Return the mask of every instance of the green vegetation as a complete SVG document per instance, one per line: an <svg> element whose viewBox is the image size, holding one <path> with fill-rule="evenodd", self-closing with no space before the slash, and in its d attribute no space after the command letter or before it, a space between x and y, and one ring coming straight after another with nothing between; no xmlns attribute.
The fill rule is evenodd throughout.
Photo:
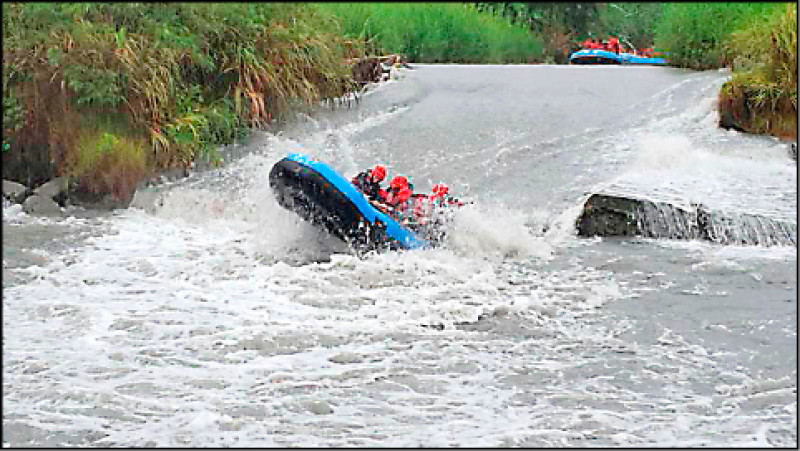
<svg viewBox="0 0 800 451"><path fill-rule="evenodd" d="M360 53L364 47L342 38L336 24L309 4L257 3L3 3L3 160L24 165L34 155L53 162L55 175L67 174L79 179L89 191L111 184L95 183L100 174L141 174L144 153L147 170L188 165L198 157L215 161L215 146L231 142L249 127L265 126L294 106L315 105L319 100L340 97L355 87L346 58ZM47 177L39 173L35 178L40 182Z"/></svg>
<svg viewBox="0 0 800 451"><path fill-rule="evenodd" d="M568 62L569 54L576 49L577 42L592 34L604 34L598 21L599 12L602 7L595 3L566 3L558 2L554 3L522 2L481 2L475 4L478 10L486 12L505 18L511 22L526 27L537 36L541 36L543 43L544 60L548 63L558 63L563 64Z"/></svg>
<svg viewBox="0 0 800 451"><path fill-rule="evenodd" d="M505 19L481 13L472 5L453 3L321 3L319 8L337 17L346 36L368 42L370 53L401 53L411 62L428 63L529 63L542 61L542 44L540 39L521 26L511 24Z"/></svg>
<svg viewBox="0 0 800 451"><path fill-rule="evenodd" d="M570 53L580 48L579 43L588 38L606 38L612 36L620 38L622 42L638 49L653 47L655 25L660 17L663 4L657 3L618 3L510 2L475 3L479 10L491 13L505 18L512 22L526 26L535 34L543 37L545 58L550 63L567 63Z"/></svg>
<svg viewBox="0 0 800 451"><path fill-rule="evenodd" d="M724 86L720 98L744 129L796 137L797 93L797 3L502 3L3 3L3 176L32 186L58 175L68 175L89 192L111 191L123 197L138 180L160 169L188 165L197 160L219 161L215 148L244 136L249 128L266 126L298 108L311 108L357 89L352 64L378 54L400 53L413 63L566 63L577 43L588 37L617 36L639 48L654 46L668 52L672 65L697 69L734 67L734 78Z"/></svg>
<svg viewBox="0 0 800 451"><path fill-rule="evenodd" d="M599 9L599 18L600 28L607 35L617 36L637 49L644 49L654 46L656 24L660 21L664 4L660 3L608 3Z"/></svg>
<svg viewBox="0 0 800 451"><path fill-rule="evenodd" d="M734 67L734 76L723 87L720 94L720 106L730 109L738 127L752 133L768 133L776 136L797 139L797 12L795 4L784 4L765 19L758 17L751 18L740 31L735 32L727 42L726 49Z"/></svg>
<svg viewBox="0 0 800 451"><path fill-rule="evenodd" d="M720 94L721 122L726 126L757 133L765 133L797 139L797 32L796 3L533 3L506 2L502 3L476 3L478 9L527 26L537 35L543 36L547 62L567 62L569 52L577 49L576 43L588 37L603 38L614 36L638 49L654 46L659 51L667 52L671 65L696 69L711 69L729 66L735 70L732 80L724 85Z"/></svg>
<svg viewBox="0 0 800 451"><path fill-rule="evenodd" d="M657 48L667 51L672 65L697 69L706 69L722 67L728 64L728 55L725 50L725 43L732 33L750 21L766 21L767 17L784 4L774 3L666 3L655 28L655 44Z"/></svg>

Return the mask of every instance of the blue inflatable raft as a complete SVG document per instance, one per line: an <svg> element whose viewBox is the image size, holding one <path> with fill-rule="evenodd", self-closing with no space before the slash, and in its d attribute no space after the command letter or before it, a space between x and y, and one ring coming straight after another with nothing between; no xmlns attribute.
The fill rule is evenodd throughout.
<svg viewBox="0 0 800 451"><path fill-rule="evenodd" d="M333 235L352 245L356 250L365 251L382 248L397 249L415 249L432 247L432 243L373 206L357 188L325 163L303 154L293 153L277 162L270 171L269 182L278 203L283 207L296 213L304 219L326 230Z"/></svg>
<svg viewBox="0 0 800 451"><path fill-rule="evenodd" d="M570 64L622 64L645 65L667 65L668 61L664 58L652 57L643 57L630 53L618 53L600 49L585 49L574 52L570 56Z"/></svg>

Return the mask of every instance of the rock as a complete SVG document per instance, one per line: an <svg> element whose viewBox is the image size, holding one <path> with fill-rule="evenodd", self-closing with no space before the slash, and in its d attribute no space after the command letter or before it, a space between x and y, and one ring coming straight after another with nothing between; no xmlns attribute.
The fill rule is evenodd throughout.
<svg viewBox="0 0 800 451"><path fill-rule="evenodd" d="M352 363L360 363L364 361L361 355L353 353L344 352L337 355L329 358L328 360L333 363L345 364Z"/></svg>
<svg viewBox="0 0 800 451"><path fill-rule="evenodd" d="M134 194L133 198L129 207L141 209L153 215L164 203L164 193L151 188L138 188Z"/></svg>
<svg viewBox="0 0 800 451"><path fill-rule="evenodd" d="M790 158L793 160L797 161L797 143L795 142L790 144L789 153ZM5 193L5 188L4 191Z"/></svg>
<svg viewBox="0 0 800 451"><path fill-rule="evenodd" d="M690 239L702 239L721 244L769 245L795 245L797 241L797 227L795 223L781 221L754 214L712 211L700 204L691 203L691 208L677 206L664 202L655 202L647 200L601 194L593 194L586 202L583 210L576 221L577 234L582 237L605 236L639 236L651 238Z"/></svg>
<svg viewBox="0 0 800 451"><path fill-rule="evenodd" d="M63 210L52 198L37 194L33 194L26 199L22 204L22 209L27 213L33 215L63 215Z"/></svg>
<svg viewBox="0 0 800 451"><path fill-rule="evenodd" d="M75 190L70 190L68 194L68 202L72 205L79 206L88 209L103 210L126 209L132 202L135 193L130 194L127 199L118 199L111 193L91 193L77 189Z"/></svg>
<svg viewBox="0 0 800 451"><path fill-rule="evenodd" d="M362 86L366 85L368 83L372 83L380 81L382 72L379 60L375 57L368 57L370 58L365 58L355 61L352 67L352 78Z"/></svg>
<svg viewBox="0 0 800 451"><path fill-rule="evenodd" d="M181 179L189 176L190 172L188 168L180 167L164 169L160 174L159 177L161 183L165 183L174 182Z"/></svg>
<svg viewBox="0 0 800 451"><path fill-rule="evenodd" d="M313 400L315 401L310 401L305 404L306 409L315 414L320 415L329 414L333 413L333 409L327 402L318 400Z"/></svg>
<svg viewBox="0 0 800 451"><path fill-rule="evenodd" d="M636 221L636 214L640 203L632 199L599 194L594 194L584 203L584 208L576 223L579 236L585 237L600 236L635 236L640 234L638 225Z"/></svg>
<svg viewBox="0 0 800 451"><path fill-rule="evenodd" d="M43 184L34 190L34 194L46 197L52 199L62 205L66 199L66 194L69 187L69 180L65 177L57 177Z"/></svg>
<svg viewBox="0 0 800 451"><path fill-rule="evenodd" d="M745 132L749 125L751 117L746 95L742 89L737 85L730 81L725 83L720 91L718 98L718 110L719 118L718 125L722 128Z"/></svg>
<svg viewBox="0 0 800 451"><path fill-rule="evenodd" d="M17 203L22 203L29 194L29 191L27 187L19 183L7 180L3 180L2 191L5 198L12 202Z"/></svg>

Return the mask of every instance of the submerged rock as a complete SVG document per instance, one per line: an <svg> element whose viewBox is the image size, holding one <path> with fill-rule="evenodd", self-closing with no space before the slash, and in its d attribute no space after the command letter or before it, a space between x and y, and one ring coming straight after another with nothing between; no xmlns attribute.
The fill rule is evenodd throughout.
<svg viewBox="0 0 800 451"><path fill-rule="evenodd" d="M125 209L130 205L134 196L133 192L124 199L120 199L111 193L93 193L77 190L70 190L68 194L68 199L70 204L89 209L102 210Z"/></svg>
<svg viewBox="0 0 800 451"><path fill-rule="evenodd" d="M320 415L324 415L333 413L333 409L327 402L320 400L314 400L305 402L305 408L309 411L315 414Z"/></svg>

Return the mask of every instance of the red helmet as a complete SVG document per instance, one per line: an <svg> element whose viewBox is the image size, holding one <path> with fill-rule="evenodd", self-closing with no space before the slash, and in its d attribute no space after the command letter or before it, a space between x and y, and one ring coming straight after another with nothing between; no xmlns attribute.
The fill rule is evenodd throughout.
<svg viewBox="0 0 800 451"><path fill-rule="evenodd" d="M398 192L396 198L396 202L404 202L408 200L411 196L412 195L412 191L407 187L402 187Z"/></svg>
<svg viewBox="0 0 800 451"><path fill-rule="evenodd" d="M439 184L435 184L432 189L432 191L435 197L441 197L448 193L449 189L447 185L443 183Z"/></svg>
<svg viewBox="0 0 800 451"><path fill-rule="evenodd" d="M404 176L396 176L391 180L390 184L390 188L392 188L398 190L400 189L408 186L408 182L406 177Z"/></svg>
<svg viewBox="0 0 800 451"><path fill-rule="evenodd" d="M384 165L378 164L371 171L371 176L378 181L383 181L386 175L386 169Z"/></svg>

